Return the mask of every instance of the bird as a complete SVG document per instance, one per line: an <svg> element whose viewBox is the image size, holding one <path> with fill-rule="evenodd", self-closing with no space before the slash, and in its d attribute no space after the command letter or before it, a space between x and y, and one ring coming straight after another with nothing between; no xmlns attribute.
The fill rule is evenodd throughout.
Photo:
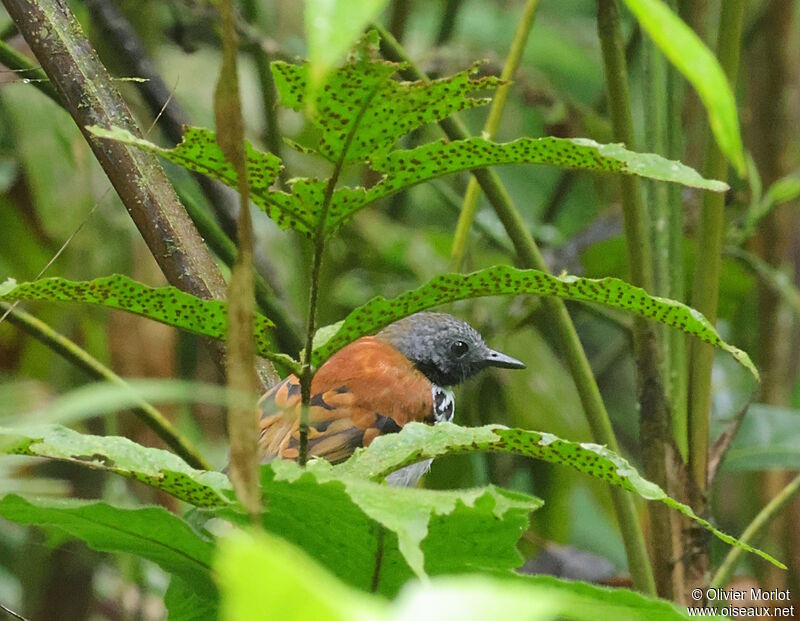
<svg viewBox="0 0 800 621"><path fill-rule="evenodd" d="M409 422L432 424L453 421L455 406L454 395L449 388L465 381L487 367L522 369L526 365L519 360L489 348L477 330L465 322L447 313L435 312L419 312L394 322L373 336L364 336L342 348L321 365L312 379L309 413L308 456L325 459L334 464L346 460L356 448L368 446L376 437L399 432ZM296 375L290 375L267 391L259 401L259 452L262 464L274 459L295 460L299 457L301 394L300 381ZM426 460L391 473L386 480L389 485L414 487L428 470L432 460Z"/></svg>

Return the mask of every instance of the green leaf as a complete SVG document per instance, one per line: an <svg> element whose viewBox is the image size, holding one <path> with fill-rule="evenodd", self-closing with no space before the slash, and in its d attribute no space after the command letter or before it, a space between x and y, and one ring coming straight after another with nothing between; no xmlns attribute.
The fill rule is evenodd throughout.
<svg viewBox="0 0 800 621"><path fill-rule="evenodd" d="M438 276L419 287L388 300L380 295L349 313L338 332L321 347L314 350L313 363L319 365L336 351L365 334L373 332L407 315L452 301L492 295L512 295L527 294L550 295L566 299L605 304L681 330L728 352L758 379L758 372L746 353L722 340L710 322L699 312L677 301L649 295L642 289L615 278L591 279L569 276L556 276L535 270L522 270L502 265L492 267L469 274L446 274Z"/></svg>
<svg viewBox="0 0 800 621"><path fill-rule="evenodd" d="M646 154L629 151L621 144L601 144L586 138L521 138L509 143L495 143L477 136L461 141L440 140L414 149L394 151L383 158L373 158L369 161L375 170L385 174L392 180L405 186L424 180L463 170L494 165L524 163L553 165L563 168L636 175L652 179L678 183L687 186L719 192L727 191L730 187L722 181L704 179L697 171L679 162L666 159L656 154Z"/></svg>
<svg viewBox="0 0 800 621"><path fill-rule="evenodd" d="M463 571L465 567L475 570L508 571L523 563L515 544L528 525L528 514L541 505L541 501L526 495L490 486L469 490L445 491L391 487L351 476L340 476L327 461L311 461L305 471L293 462L276 461L262 467L262 489L268 510L262 514L263 527L302 547L353 586L392 595L414 575L434 575ZM247 518L230 508L213 514L247 524Z"/></svg>
<svg viewBox="0 0 800 621"><path fill-rule="evenodd" d="M315 112L311 120L322 132L322 137L313 148L302 147L304 151L316 153L335 163L344 154L344 163L350 163L383 156L395 145L399 138L416 128L444 119L456 112L487 104L491 100L470 96L477 91L493 89L503 82L492 76L473 78L476 66L448 77L428 82L407 82L390 79L404 65L375 59L377 51L377 36L374 32L367 35L354 50L348 63L330 76L324 89L317 94L314 103ZM305 106L309 66L274 61L272 68L281 104L292 109L300 109Z"/></svg>
<svg viewBox="0 0 800 621"><path fill-rule="evenodd" d="M432 517L453 515L460 506L500 521L508 515L515 524L512 530L517 538L527 522L527 514L542 505L541 501L532 497L492 486L470 490L447 491L388 487L353 477L340 477L328 462L317 460L311 470L317 484L343 485L347 496L368 516L396 535L399 549L408 564L417 575L424 576L426 560L420 547L427 534ZM276 462L271 465L275 475L274 482L287 481L299 486L303 479L311 483L310 475L294 462ZM477 566L483 561L474 550L470 555L472 565ZM515 553L511 558L512 568L522 561ZM496 540L497 549L502 549L502 545ZM266 490L267 499L270 493Z"/></svg>
<svg viewBox="0 0 800 621"><path fill-rule="evenodd" d="M768 189L764 198L767 203L773 206L794 200L800 196L800 177L797 172L775 181Z"/></svg>
<svg viewBox="0 0 800 621"><path fill-rule="evenodd" d="M300 550L266 533L236 536L223 542L215 566L222 598L222 621L262 621L266 609L275 617L287 621L312 619L322 621L335 621L369 619L375 621L419 621L423 619L436 619L440 621L483 621L487 619L524 619L528 621L544 621L557 618L590 621L601 619L624 619L628 621L674 621L688 618L675 605L626 590L605 588L547 577L473 575L441 578L410 584L392 603L376 597L371 598L348 587Z"/></svg>
<svg viewBox="0 0 800 621"><path fill-rule="evenodd" d="M238 178L234 169L224 156L218 146L215 133L208 129L189 126L185 128L182 142L174 148L165 148L138 137L124 129L116 127L109 129L93 126L86 128L97 137L118 141L158 155L169 161L192 171L197 172L217 180L238 191ZM276 156L253 149L250 144L246 143L248 170L248 179L251 200L283 229L293 229L310 236L317 216L296 195L270 190L282 167L281 160Z"/></svg>
<svg viewBox="0 0 800 621"><path fill-rule="evenodd" d="M227 478L221 473L195 470L174 454L159 449L147 448L121 437L104 437L81 434L59 425L33 425L13 428L0 427L0 453L44 457L81 464L91 468L109 471L141 482L164 491L195 506L210 507L227 505L230 487Z"/></svg>
<svg viewBox="0 0 800 621"><path fill-rule="evenodd" d="M70 301L90 304L122 310L197 334L218 339L226 338L228 306L226 302L219 300L203 300L173 287L153 288L118 274L89 281L75 281L54 277L18 284L8 280L0 290L0 300L8 301L27 300ZM269 357L272 353L267 331L275 324L262 315L256 313L254 334L257 350L261 356Z"/></svg>
<svg viewBox="0 0 800 621"><path fill-rule="evenodd" d="M304 17L310 69L310 78L309 89L313 94L321 87L331 69L361 35L365 27L380 14L388 0L306 0L305 5Z"/></svg>
<svg viewBox="0 0 800 621"><path fill-rule="evenodd" d="M760 221L779 205L794 200L800 196L800 177L797 172L777 180L768 188L765 194L761 195L760 179L753 163L748 172L748 177L750 181L752 194L751 203L743 218L732 224L727 233L727 241L732 244L741 245L756 233Z"/></svg>
<svg viewBox="0 0 800 621"><path fill-rule="evenodd" d="M528 525L528 514L541 505L540 499L490 486L473 490L443 491L393 488L351 476L341 477L328 462L314 461L306 471L293 462L277 462L262 467L262 490L268 509L262 517L264 527L306 548L331 569L344 572L351 584L368 590L374 582L376 550L383 548L382 567L376 583L382 593L393 594L415 573L436 575L465 569L507 570L520 566L522 559L514 546ZM233 493L228 479L222 473L195 471L175 456L159 449L145 448L124 438L84 435L59 426L36 426L0 430L0 453L29 455L73 462L135 479L216 514L249 525L249 519L233 501Z"/></svg>
<svg viewBox="0 0 800 621"><path fill-rule="evenodd" d="M219 617L219 594L216 588L198 588L177 577L173 577L170 583L164 598L164 604L167 609L169 621L217 621Z"/></svg>
<svg viewBox="0 0 800 621"><path fill-rule="evenodd" d="M477 136L463 141L436 141L411 150L396 150L382 157L372 157L369 161L370 167L384 176L380 181L368 189L357 187L344 187L336 189L332 197L325 229L326 235L331 235L357 212L373 202L419 183L452 173L488 166L524 163L550 165L566 168L635 175L718 192L725 191L730 187L721 181L704 179L697 171L679 162L669 160L655 154L641 154L627 150L620 144L600 144L588 139L544 138L521 138L509 143L496 143Z"/></svg>
<svg viewBox="0 0 800 621"><path fill-rule="evenodd" d="M649 597L632 590L606 587L578 581L568 581L545 575L513 575L505 577L506 580L543 589L552 595L559 594L570 601L569 609L574 614L579 613L592 620L601 619L624 619L628 621L674 621L688 618L686 610L668 601Z"/></svg>
<svg viewBox="0 0 800 621"><path fill-rule="evenodd" d="M753 403L749 408L735 439L726 454L723 469L727 471L758 471L772 469L780 469L793 470L800 469L800 410Z"/></svg>
<svg viewBox="0 0 800 621"><path fill-rule="evenodd" d="M346 65L331 73L324 88L314 95L312 121L322 133L314 148L292 145L304 152L318 154L339 166L363 161L383 177L372 188L339 186L330 197L327 179L297 178L290 181L291 193L271 189L280 169L280 161L272 155L258 153L248 146L248 172L252 200L283 228L290 228L313 238L325 205L325 222L320 231L325 237L333 234L358 211L373 202L411 186L447 174L487 166L523 163L552 165L568 168L636 175L714 191L727 191L726 183L705 179L692 168L653 154L637 154L619 144L602 145L587 139L524 138L508 143L496 143L477 137L455 142L438 141L409 150L390 151L402 136L419 127L445 119L454 113L488 103L488 99L473 96L476 92L494 89L503 82L493 76L474 78L476 67L432 82L405 82L392 78L404 65L376 59L378 40L374 32L365 35L353 50ZM236 174L217 148L213 131L189 127L181 144L173 149L164 149L118 128L108 130L89 128L98 136L120 141L159 154L170 161L212 177L234 188L238 188ZM272 63L275 83L283 105L299 111L308 107L309 64Z"/></svg>
<svg viewBox="0 0 800 621"><path fill-rule="evenodd" d="M660 0L623 0L629 9L667 58L695 88L707 111L712 131L721 151L733 165L741 176L745 175L746 168L735 98L726 76L715 56L694 32Z"/></svg>
<svg viewBox="0 0 800 621"><path fill-rule="evenodd" d="M449 423L430 426L409 422L400 433L377 438L368 448L357 450L349 460L335 468L341 473L380 480L390 472L406 465L445 454L485 451L511 453L569 466L580 472L635 493L646 499L659 501L676 510L705 528L722 540L756 554L783 569L784 565L765 552L752 547L717 529L706 520L697 516L691 508L670 497L657 485L643 478L625 459L603 446L589 443L576 443L563 440L549 433L514 429L493 425L475 428L460 427Z"/></svg>
<svg viewBox="0 0 800 621"><path fill-rule="evenodd" d="M67 499L25 499L16 495L9 495L0 499L0 515L10 521L38 526L50 532L64 533L82 540L92 548L100 551L132 553L157 563L161 568L194 584L198 587L213 588L210 579L211 560L213 547L211 541L201 536L179 517L160 507L143 507L127 509L112 506L104 502Z"/></svg>

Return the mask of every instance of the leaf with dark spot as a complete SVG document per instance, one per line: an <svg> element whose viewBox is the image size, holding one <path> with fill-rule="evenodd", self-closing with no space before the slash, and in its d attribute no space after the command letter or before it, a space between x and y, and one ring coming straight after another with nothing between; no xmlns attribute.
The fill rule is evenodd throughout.
<svg viewBox="0 0 800 621"><path fill-rule="evenodd" d="M153 288L119 274L87 281L72 281L61 278L49 278L19 284L9 281L0 286L0 300L8 301L29 300L68 301L87 303L126 311L200 335L223 340L227 332L227 305L225 301L201 299L172 287ZM267 331L275 325L263 315L256 314L254 332L256 347L261 355L268 356L272 353Z"/></svg>
<svg viewBox="0 0 800 621"><path fill-rule="evenodd" d="M357 476L380 480L394 470L421 460L448 454L472 453L477 451L511 453L566 466L636 494L647 500L661 502L686 516L724 541L758 555L779 567L785 568L783 564L771 556L717 529L706 520L696 515L690 507L670 497L657 485L645 479L621 456L600 445L567 441L548 433L491 425L475 428L460 427L451 423L442 423L432 426L409 422L399 434L378 437L365 449L358 450L344 463L333 468L343 476Z"/></svg>
<svg viewBox="0 0 800 621"><path fill-rule="evenodd" d="M758 378L758 372L747 353L723 341L710 322L699 312L678 301L649 295L646 291L616 278L592 279L569 276L556 276L533 269L522 270L507 266L495 266L469 274L445 274L438 276L416 289L407 291L392 299L378 296L352 311L327 341L315 347L313 361L318 366L336 351L363 335L374 332L403 317L435 306L458 300L495 295L537 294L572 300L604 304L678 329L726 351Z"/></svg>

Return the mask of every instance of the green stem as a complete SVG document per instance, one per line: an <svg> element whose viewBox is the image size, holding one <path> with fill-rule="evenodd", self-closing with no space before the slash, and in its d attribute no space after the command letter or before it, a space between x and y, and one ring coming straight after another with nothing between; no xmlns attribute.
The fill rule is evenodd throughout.
<svg viewBox="0 0 800 621"><path fill-rule="evenodd" d="M4 39L0 39L0 63L12 70L19 73L20 79L26 80L40 91L61 106L59 98L49 79L43 70L26 56L22 54L10 46ZM16 30L15 24L12 21L11 26Z"/></svg>
<svg viewBox="0 0 800 621"><path fill-rule="evenodd" d="M659 345L654 325L642 318L634 320L634 348L636 357L640 412L640 443L647 477L663 488L667 488L667 479L670 437L669 411L661 378ZM625 48L620 26L616 0L598 0L598 30L604 62L609 109L615 140L625 143L627 149L636 150L631 109ZM650 292L654 291L654 278L649 225L638 177L624 175L620 180L622 205L628 264L632 282ZM651 520L658 535L652 538L656 584L660 595L671 598L673 589L671 569L674 552L672 517L666 507L650 507Z"/></svg>
<svg viewBox="0 0 800 621"><path fill-rule="evenodd" d="M598 32L601 44L605 71L609 109L615 140L624 142L627 149L636 150L633 129L624 45L620 27L616 0L598 0ZM653 291L653 280L652 259L648 237L648 224L638 177L631 175L620 176L624 221L629 267L633 283L649 291Z"/></svg>
<svg viewBox="0 0 800 621"><path fill-rule="evenodd" d="M697 340L693 340L690 347L689 422L689 466L694 488L693 509L704 513L706 498L709 436L709 418L711 398L711 374L714 349ZM704 196L697 248L697 255L692 296L692 306L714 323L717 317L719 283L721 268L722 247L725 231L724 212L725 194L706 192ZM739 63L739 48L745 0L727 0L721 4L721 14L718 38L718 58L731 84L736 85ZM705 177L726 181L728 177L728 163L713 138L709 136L706 153Z"/></svg>
<svg viewBox="0 0 800 621"><path fill-rule="evenodd" d="M281 156L281 138L277 115L277 95L270 66L270 56L264 48L257 44L249 45L255 64L258 77L265 124L264 141L270 152L279 157ZM257 21L261 11L260 4L255 0L243 0L242 7L244 16L251 25Z"/></svg>
<svg viewBox="0 0 800 621"><path fill-rule="evenodd" d="M524 10L500 77L503 82L496 91L484 129L482 134L489 139L493 139L499 126L510 89L511 80L519 67L533 22L539 0L527 0ZM462 268L468 236L475 216L480 189L477 181L473 176L469 181L455 233L451 250L451 271L458 271Z"/></svg>
<svg viewBox="0 0 800 621"><path fill-rule="evenodd" d="M462 0L445 0L445 6L435 42L439 46L446 44L451 38L455 28L458 12L462 4Z"/></svg>
<svg viewBox="0 0 800 621"><path fill-rule="evenodd" d="M559 298L545 297L541 303L551 322L576 386L595 440L615 451L619 448L599 390L592 374L591 368L565 304ZM473 173L504 226L514 246L520 263L524 266L549 271L538 247L497 174L487 169L477 169ZM635 587L649 594L655 594L654 581L634 500L631 495L617 488L610 490L625 546L629 565ZM395 39L379 25L372 25L381 33L383 53L391 60L409 63L403 74L409 79L428 81L428 77L418 69ZM450 140L461 140L469 137L465 127L454 117L440 121L440 125Z"/></svg>
<svg viewBox="0 0 800 621"><path fill-rule="evenodd" d="M667 344L665 349L666 367L665 378L671 409L672 434L681 457L685 463L688 457L687 402L688 372L686 350L686 335L678 331L666 330L665 340ZM663 296L680 301L685 300L685 280L683 238L683 211L682 188L676 184L667 184L666 220L669 249L668 278ZM682 113L685 96L685 85L678 71L670 65L666 69L666 143L667 157L672 160L683 160L683 124ZM670 0L670 7L676 10L677 0Z"/></svg>
<svg viewBox="0 0 800 621"><path fill-rule="evenodd" d="M71 340L57 332L37 318L22 310L5 303L0 303L0 307L4 312L8 311L7 320L20 328L41 342L47 347L95 379L106 380L122 386L129 387L124 380ZM145 424L149 427L171 448L192 467L205 470L213 469L187 438L183 435L153 406L142 400L134 411Z"/></svg>
<svg viewBox="0 0 800 621"><path fill-rule="evenodd" d="M18 34L18 29L13 21L8 21L0 30L0 40L5 42L12 38Z"/></svg>
<svg viewBox="0 0 800 621"><path fill-rule="evenodd" d="M298 460L301 465L305 465L308 455L308 433L310 393L314 370L311 363L315 330L321 266L325 247L326 234L325 229L327 215L335 188L346 160L347 153L365 112L378 90L378 84L364 99L346 138L325 189L323 200L314 234L314 248L311 275L305 346L302 363L302 372L300 376L301 392L301 415L299 427L299 453Z"/></svg>
<svg viewBox="0 0 800 621"><path fill-rule="evenodd" d="M775 496L770 501L758 514L739 537L740 542L752 544L756 538L772 520L800 490L800 475L798 475ZM712 588L722 588L729 582L743 552L742 547L731 547L726 557L714 575L709 585Z"/></svg>

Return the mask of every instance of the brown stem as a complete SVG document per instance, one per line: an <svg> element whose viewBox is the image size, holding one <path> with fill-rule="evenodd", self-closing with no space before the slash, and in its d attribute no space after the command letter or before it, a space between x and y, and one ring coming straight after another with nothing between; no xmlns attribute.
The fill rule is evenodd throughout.
<svg viewBox="0 0 800 621"><path fill-rule="evenodd" d="M49 78L63 106L70 114L84 136L136 225L163 273L171 284L198 297L221 299L225 297L225 283L211 255L180 202L155 156L115 141L100 140L87 132L86 127L93 125L105 127L119 126L136 134L140 133L134 119L67 4L56 0L40 0L35 3L24 0L3 0L3 4ZM215 360L223 364L222 345L214 343Z"/></svg>
<svg viewBox="0 0 800 621"><path fill-rule="evenodd" d="M759 40L755 41L747 67L751 70L752 91L750 108L753 114L752 139L753 153L765 188L789 172L787 149L792 132L786 103L792 72L788 50L791 41L793 6L792 0L773 0L768 2L760 20ZM790 405L795 374L791 372L791 355L794 344L792 315L784 299L769 284L761 282L759 288L759 367L762 373L761 399L764 403L780 406ZM760 223L758 240L759 252L767 264L778 269L789 262L792 232L791 205L782 205L771 210ZM785 472L767 472L762 475L761 498L766 504L783 489L789 479ZM789 546L788 528L795 526L791 515L783 514L774 520L769 530L786 550ZM784 588L786 573L765 568L761 580L770 588Z"/></svg>

